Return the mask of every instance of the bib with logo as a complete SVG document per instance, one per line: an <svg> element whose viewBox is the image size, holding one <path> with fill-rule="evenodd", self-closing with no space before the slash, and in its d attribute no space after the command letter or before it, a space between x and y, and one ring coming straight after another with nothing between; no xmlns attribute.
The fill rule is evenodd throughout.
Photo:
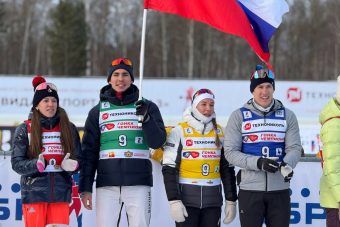
<svg viewBox="0 0 340 227"><path fill-rule="evenodd" d="M100 159L125 158L129 158L148 159L150 156L149 148L147 146L144 139L144 134L142 130L142 127L138 126L138 118L136 115L136 111L135 107L133 103L128 105L122 106L117 106L112 104L108 102L100 102L99 126L101 131L100 142Z"/></svg>
<svg viewBox="0 0 340 227"><path fill-rule="evenodd" d="M63 171L61 167L61 163L64 157L64 151L61 142L61 138L60 127L58 123L55 127L50 130L43 128L42 129L42 146L43 146L41 151L46 162L46 166L44 172L59 172ZM25 121L28 131L28 136L30 142L31 123L31 120L29 120Z"/></svg>
<svg viewBox="0 0 340 227"><path fill-rule="evenodd" d="M221 147L217 147L215 143L215 130L211 130L208 134L204 135L199 133L185 122L180 124L183 131L183 138L181 138L183 148L181 152L181 159L180 170L179 183L186 184L198 185L207 186L213 186L221 184L220 173L220 169ZM223 132L222 128L218 125L217 132L219 137L222 142L223 140Z"/></svg>
<svg viewBox="0 0 340 227"><path fill-rule="evenodd" d="M256 114L248 109L244 107L240 109L242 113L243 118L242 127L242 152L246 154L265 157L267 158L272 157L278 157L281 162L285 154L285 137L287 126L285 115L285 108L278 109L271 114L264 117Z"/></svg>

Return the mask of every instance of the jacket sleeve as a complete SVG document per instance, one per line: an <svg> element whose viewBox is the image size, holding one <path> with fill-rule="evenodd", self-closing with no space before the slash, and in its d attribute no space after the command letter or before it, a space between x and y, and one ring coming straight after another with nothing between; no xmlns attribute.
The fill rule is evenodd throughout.
<svg viewBox="0 0 340 227"><path fill-rule="evenodd" d="M220 166L220 170L221 178L224 190L225 199L229 201L236 201L237 199L236 179L235 174L234 166L230 165L224 156L224 150L222 147L221 155Z"/></svg>
<svg viewBox="0 0 340 227"><path fill-rule="evenodd" d="M257 161L259 157L255 156L248 155L241 152L242 146L242 134L241 130L242 126L242 112L238 109L231 114L228 121L227 125L225 129L224 144L224 152L226 160L231 164L238 167L246 169L255 170L259 170L257 167Z"/></svg>
<svg viewBox="0 0 340 227"><path fill-rule="evenodd" d="M29 159L27 153L29 149L29 142L28 138L27 127L25 123L24 123L20 125L19 125L15 131L15 133L13 139L11 158L12 169L19 174L23 176L28 176L36 174L40 173L39 172L36 165L37 161L37 159Z"/></svg>
<svg viewBox="0 0 340 227"><path fill-rule="evenodd" d="M159 110L156 104L150 101L146 101L149 102L149 111L148 113L150 117L146 122L143 122L142 127L145 137L146 142L149 147L153 149L155 149L159 148L165 143L166 139L166 133L164 123Z"/></svg>
<svg viewBox="0 0 340 227"><path fill-rule="evenodd" d="M286 113L287 129L285 137L285 150L286 154L283 160L293 168L295 168L295 167L299 161L301 156L302 147L301 142L299 131L299 127L297 119L294 113L290 110L286 108Z"/></svg>
<svg viewBox="0 0 340 227"><path fill-rule="evenodd" d="M76 160L80 159L81 151L81 145L80 138L78 130L74 124L71 124L72 133L73 137L74 147L75 151L74 149L74 157L71 157L76 159L78 159Z"/></svg>
<svg viewBox="0 0 340 227"><path fill-rule="evenodd" d="M182 149L180 133L180 129L178 126L171 130L164 147L163 160L162 166L163 165L162 171L163 175L164 183L168 201L177 200L181 199L178 180L179 173L180 155L178 155Z"/></svg>
<svg viewBox="0 0 340 227"><path fill-rule="evenodd" d="M100 147L100 141L99 118L99 105L96 105L89 113L85 123L83 139L82 140L82 146L80 155L78 156L80 161L80 167L79 188L79 192L92 192L92 187L98 163Z"/></svg>

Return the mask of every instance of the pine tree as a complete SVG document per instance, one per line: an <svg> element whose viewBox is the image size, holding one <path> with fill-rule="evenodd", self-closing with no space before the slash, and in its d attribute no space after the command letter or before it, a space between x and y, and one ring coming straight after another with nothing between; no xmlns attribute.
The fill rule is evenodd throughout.
<svg viewBox="0 0 340 227"><path fill-rule="evenodd" d="M50 54L50 66L52 74L57 75L75 76L76 75L84 75L86 67L86 53L87 31L87 26L85 20L85 8L83 2L78 0L77 1L67 0L60 0L56 8L52 10L51 17L52 21L52 25L46 29Z"/></svg>

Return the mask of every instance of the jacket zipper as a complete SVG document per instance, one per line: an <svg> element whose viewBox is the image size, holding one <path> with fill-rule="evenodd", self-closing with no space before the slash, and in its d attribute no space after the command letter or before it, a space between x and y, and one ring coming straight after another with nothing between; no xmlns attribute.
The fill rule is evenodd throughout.
<svg viewBox="0 0 340 227"><path fill-rule="evenodd" d="M53 202L55 200L54 195L54 173L53 172L48 174L50 174L51 183L50 181L51 191L51 202Z"/></svg>
<svg viewBox="0 0 340 227"><path fill-rule="evenodd" d="M207 124L204 124L204 127L202 131L202 135L204 135L204 134Z"/></svg>
<svg viewBox="0 0 340 227"><path fill-rule="evenodd" d="M265 179L266 177L265 182L265 191L268 191L268 174L269 173L265 172ZM264 118L264 125L266 122L266 114L267 113L263 112Z"/></svg>
<svg viewBox="0 0 340 227"><path fill-rule="evenodd" d="M202 193L203 186L200 186L201 193L200 194L201 198L200 209L202 209L203 205L203 191Z"/></svg>

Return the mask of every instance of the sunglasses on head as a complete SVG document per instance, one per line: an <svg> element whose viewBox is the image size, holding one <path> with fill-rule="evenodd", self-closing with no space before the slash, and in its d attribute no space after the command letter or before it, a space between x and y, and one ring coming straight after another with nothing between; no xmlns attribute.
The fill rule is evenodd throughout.
<svg viewBox="0 0 340 227"><path fill-rule="evenodd" d="M45 82L40 84L36 87L35 91L42 90L49 88L53 90L57 91L57 89L56 85L55 85L51 83L47 83Z"/></svg>
<svg viewBox="0 0 340 227"><path fill-rule="evenodd" d="M271 79L275 79L274 73L271 70L267 69L259 69L261 70L257 70L252 74L251 79L256 78L254 79L265 78L267 77Z"/></svg>
<svg viewBox="0 0 340 227"><path fill-rule="evenodd" d="M193 96L193 100L194 100L196 96L207 93L213 96L214 99L215 97L211 90L207 89L201 89L197 91Z"/></svg>
<svg viewBox="0 0 340 227"><path fill-rule="evenodd" d="M113 60L111 64L113 66L114 66L118 65L122 63L124 64L132 67L132 61L130 59L126 58L120 58Z"/></svg>

